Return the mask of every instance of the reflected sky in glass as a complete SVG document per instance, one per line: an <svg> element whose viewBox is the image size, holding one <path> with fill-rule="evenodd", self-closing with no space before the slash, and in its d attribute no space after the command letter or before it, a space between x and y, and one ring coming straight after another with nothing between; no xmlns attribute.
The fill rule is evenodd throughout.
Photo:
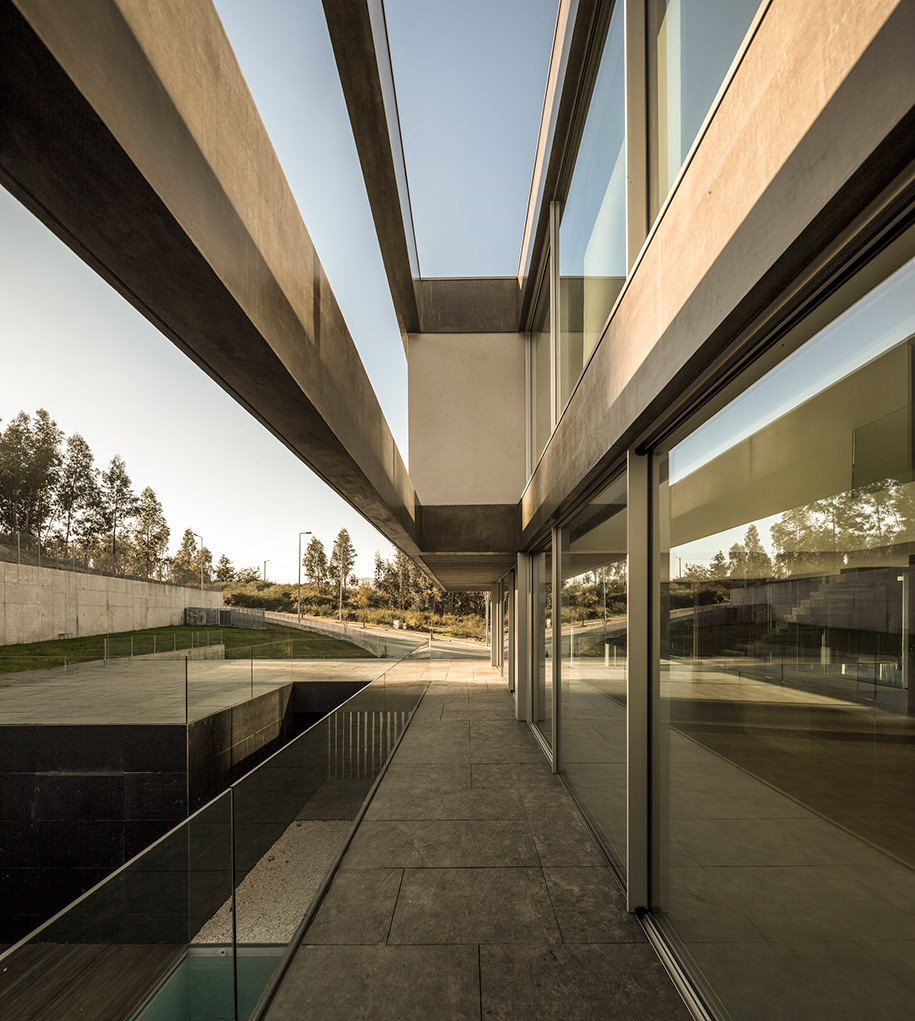
<svg viewBox="0 0 915 1021"><path fill-rule="evenodd" d="M674 448L670 454L670 482L675 482L873 360L915 332L915 260L911 260L842 314Z"/></svg>

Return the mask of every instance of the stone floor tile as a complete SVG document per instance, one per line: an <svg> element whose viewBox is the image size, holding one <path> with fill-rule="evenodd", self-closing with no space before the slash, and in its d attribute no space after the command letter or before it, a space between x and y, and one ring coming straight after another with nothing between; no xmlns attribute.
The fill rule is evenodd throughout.
<svg viewBox="0 0 915 1021"><path fill-rule="evenodd" d="M479 982L478 955L476 946L302 946L296 953L266 1015L270 1021L299 1021L303 1018L319 1018L323 1021L352 1021L359 1018L374 1021L402 1021L406 1019L447 1018L456 1021L479 1019Z"/></svg>
<svg viewBox="0 0 915 1021"><path fill-rule="evenodd" d="M649 944L571 944L544 947L528 946L480 946L482 1018L487 1019L509 1019L547 1021L686 1021L691 1017Z"/></svg>
<svg viewBox="0 0 915 1021"><path fill-rule="evenodd" d="M546 867L544 872L564 943L645 942L646 936L634 916L627 912L624 898L608 867Z"/></svg>
<svg viewBox="0 0 915 1021"><path fill-rule="evenodd" d="M520 791L530 827L542 865L569 866L601 866L606 864L606 858L595 842L574 807L566 791L562 789L554 791L538 789Z"/></svg>
<svg viewBox="0 0 915 1021"><path fill-rule="evenodd" d="M387 939L403 872L399 869L372 869L368 870L338 872L305 934L303 944L359 944L384 943Z"/></svg>
<svg viewBox="0 0 915 1021"><path fill-rule="evenodd" d="M527 725L516 721L496 721L473 719L470 723L470 753L472 762L535 762L544 760L543 754L530 733Z"/></svg>
<svg viewBox="0 0 915 1021"><path fill-rule="evenodd" d="M485 788L456 790L440 785L425 783L420 777L409 783L385 782L377 792L366 813L365 819L408 820L522 820L526 818L520 795L511 788Z"/></svg>
<svg viewBox="0 0 915 1021"><path fill-rule="evenodd" d="M364 820L359 827L342 862L342 867L351 869L415 867L444 868L464 868L532 866L540 864L526 823L517 820L419 821L380 821Z"/></svg>
<svg viewBox="0 0 915 1021"><path fill-rule="evenodd" d="M552 773L549 765L541 754L540 760L520 763L502 762L473 762L471 766L472 785L476 787L507 786L516 788L520 791L543 788L564 792L564 787L558 777Z"/></svg>
<svg viewBox="0 0 915 1021"><path fill-rule="evenodd" d="M453 789L466 789L473 786L470 761L429 763L417 763L398 760L396 756L385 773L382 785L390 783L398 784L415 783L420 787L427 783L436 786L443 786Z"/></svg>
<svg viewBox="0 0 915 1021"><path fill-rule="evenodd" d="M452 944L459 943L551 943L560 941L560 935L542 872L539 868L463 868L459 869L407 869L404 874L389 938L390 943Z"/></svg>

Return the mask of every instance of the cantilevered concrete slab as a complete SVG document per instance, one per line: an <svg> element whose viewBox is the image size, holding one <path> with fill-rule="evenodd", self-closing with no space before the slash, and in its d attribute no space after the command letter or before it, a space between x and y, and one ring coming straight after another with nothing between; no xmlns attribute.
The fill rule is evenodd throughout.
<svg viewBox="0 0 915 1021"><path fill-rule="evenodd" d="M0 181L43 222L289 448L394 543L446 587L453 583L448 572L437 576L423 556L418 498L221 25L210 0L188 0L168 7L139 0L74 0L63 5L36 0L0 0L0 85L4 106L4 128L0 145ZM387 146L387 164L366 178L384 182L390 192L371 193L376 220L389 202L393 211L406 195L398 131L391 117L394 85L379 64L364 101L375 103L376 148ZM391 230L401 230L397 258L382 244L403 331L420 328L413 287L415 259L398 210ZM374 51L384 35L379 5L331 5L346 24L347 46ZM464 527L462 588L474 553L491 553L493 537L469 535ZM483 556L471 581L475 588L493 584L491 557ZM364 169L372 164L360 146Z"/></svg>
<svg viewBox="0 0 915 1021"><path fill-rule="evenodd" d="M4 121L0 167L3 183L33 212L285 444L404 551L415 558L415 492L215 10L208 0L191 0L166 7L137 0L76 0L61 5L32 0L5 1L0 8Z"/></svg>

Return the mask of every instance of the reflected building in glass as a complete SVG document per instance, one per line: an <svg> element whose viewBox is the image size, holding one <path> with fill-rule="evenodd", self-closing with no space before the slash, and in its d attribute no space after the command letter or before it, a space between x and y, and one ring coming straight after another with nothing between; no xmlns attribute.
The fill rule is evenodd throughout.
<svg viewBox="0 0 915 1021"><path fill-rule="evenodd" d="M6 31L49 76L42 106L14 70L6 71L12 128L4 137L4 180L42 220L81 251L299 455L444 588L489 591L493 602L491 656L546 761L567 787L639 922L696 1018L909 1019L915 999L915 700L913 572L915 568L915 5L908 0L817 5L797 0L560 0L517 272L505 278L423 279L417 264L382 3L323 5L409 367L409 457L399 454L267 143L253 133L257 111L194 119L200 95L221 96L217 71L203 68L192 90L161 55L141 16L126 20L113 0L111 49L68 9L18 0ZM61 136L47 157L49 129L74 131L114 171L104 181L89 173ZM129 47L155 51L113 89L101 69L124 66ZM74 212L71 181L97 205L94 224ZM180 268L182 288L163 286L160 266ZM196 38L191 16L164 44ZM128 231L137 209L156 230ZM153 109L149 95L179 97Z"/></svg>

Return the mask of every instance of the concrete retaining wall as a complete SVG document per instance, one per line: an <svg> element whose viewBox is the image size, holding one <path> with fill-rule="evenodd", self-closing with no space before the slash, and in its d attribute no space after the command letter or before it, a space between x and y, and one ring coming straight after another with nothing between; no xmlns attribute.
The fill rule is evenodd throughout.
<svg viewBox="0 0 915 1021"><path fill-rule="evenodd" d="M419 646L428 643L426 638L412 633L392 631L390 637L384 637L364 631L358 624L337 621L329 619L321 620L310 617L304 618L298 624L295 615L267 611L266 619L283 625L347 641L368 651L380 658L400 658Z"/></svg>
<svg viewBox="0 0 915 1021"><path fill-rule="evenodd" d="M0 562L0 644L14 644L55 639L63 635L84 636L183 624L183 610L187 605L222 607L222 592L201 592L200 588L183 587Z"/></svg>

